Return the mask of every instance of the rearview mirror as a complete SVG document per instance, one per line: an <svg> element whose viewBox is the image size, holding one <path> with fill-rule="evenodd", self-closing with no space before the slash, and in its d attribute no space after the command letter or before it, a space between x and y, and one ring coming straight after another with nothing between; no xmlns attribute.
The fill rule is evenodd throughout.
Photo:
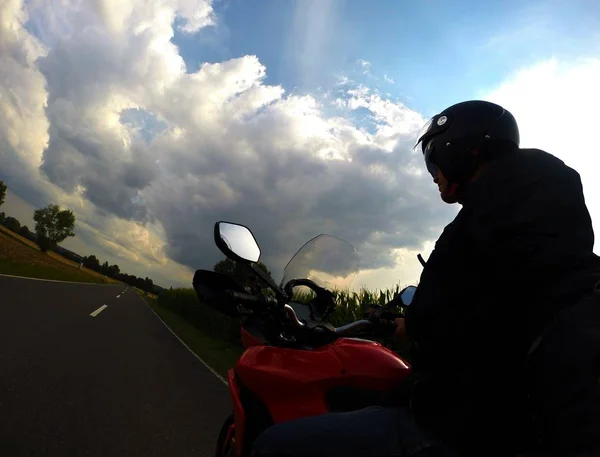
<svg viewBox="0 0 600 457"><path fill-rule="evenodd" d="M410 285L412 286L408 286L401 291L399 295L403 306L407 307L411 304L415 293L418 287Z"/></svg>
<svg viewBox="0 0 600 457"><path fill-rule="evenodd" d="M234 260L240 260L253 263L258 262L260 255L260 249L251 231L246 227L242 225L228 222L218 222L215 226L215 242L221 251L228 257Z"/></svg>

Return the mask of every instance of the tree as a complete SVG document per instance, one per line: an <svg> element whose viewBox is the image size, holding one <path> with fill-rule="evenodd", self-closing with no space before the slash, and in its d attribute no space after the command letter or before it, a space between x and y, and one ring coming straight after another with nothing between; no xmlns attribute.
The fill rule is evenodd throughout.
<svg viewBox="0 0 600 457"><path fill-rule="evenodd" d="M61 210L59 206L51 204L44 208L34 211L35 230L37 237L38 244L43 252L53 248L68 237L74 237L75 215L71 210Z"/></svg>
<svg viewBox="0 0 600 457"><path fill-rule="evenodd" d="M4 212L0 212L0 224L4 224L4 222L6 218L6 214Z"/></svg>
<svg viewBox="0 0 600 457"><path fill-rule="evenodd" d="M0 206L4 203L7 187L4 182L0 180Z"/></svg>
<svg viewBox="0 0 600 457"><path fill-rule="evenodd" d="M106 275L108 276L116 279L120 273L120 268L117 266L119 265L111 265L108 269Z"/></svg>
<svg viewBox="0 0 600 457"><path fill-rule="evenodd" d="M30 234L30 232L29 228L25 225L20 228L19 233L21 235L24 237L28 238Z"/></svg>
<svg viewBox="0 0 600 457"><path fill-rule="evenodd" d="M214 265L213 270L218 273L225 274L234 277L236 276L236 262L228 258L224 259Z"/></svg>
<svg viewBox="0 0 600 457"><path fill-rule="evenodd" d="M86 267L96 271L98 271L100 267L100 263L98 259L95 255L91 255L83 258L84 264Z"/></svg>
<svg viewBox="0 0 600 457"><path fill-rule="evenodd" d="M3 225L10 230L16 233L18 233L21 228L21 224L20 223L16 218L10 216L5 218Z"/></svg>
<svg viewBox="0 0 600 457"><path fill-rule="evenodd" d="M153 280L147 277L144 279L145 285L144 290L148 292L149 293L154 293L154 287Z"/></svg>
<svg viewBox="0 0 600 457"><path fill-rule="evenodd" d="M218 273L225 274L235 279L239 284L245 284L248 275L252 270L243 263L234 261L228 258L227 258L214 265L213 270ZM271 278L271 273L267 267L262 262L258 262L256 265L267 274Z"/></svg>
<svg viewBox="0 0 600 457"><path fill-rule="evenodd" d="M271 272L266 265L261 262L258 262L257 265L257 267L264 271L272 280L272 276Z"/></svg>

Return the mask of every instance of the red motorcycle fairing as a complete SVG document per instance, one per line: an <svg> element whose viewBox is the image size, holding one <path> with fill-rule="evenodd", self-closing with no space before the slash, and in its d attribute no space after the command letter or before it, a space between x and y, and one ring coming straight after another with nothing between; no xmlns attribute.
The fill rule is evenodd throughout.
<svg viewBox="0 0 600 457"><path fill-rule="evenodd" d="M255 346L264 346L265 344L258 336L253 334L247 330L242 326L240 330L242 347L245 349Z"/></svg>
<svg viewBox="0 0 600 457"><path fill-rule="evenodd" d="M342 338L335 341L331 346L341 360L347 373L351 375L351 385L358 388L387 391L396 389L400 383L410 375L411 367L396 353L376 342L370 340L347 338Z"/></svg>
<svg viewBox="0 0 600 457"><path fill-rule="evenodd" d="M240 397L240 388L236 381L234 368L228 371L228 380L229 388L232 400L235 428L234 432L235 442L236 443L235 448L236 457L241 457L243 452L244 435L246 418L244 409Z"/></svg>
<svg viewBox="0 0 600 457"><path fill-rule="evenodd" d="M329 412L329 406L327 402L327 392L334 388L349 387L386 391L396 388L410 373L410 368L398 355L377 343L366 340L341 338L330 344L310 351L268 346L253 346L244 352L235 366L235 371L244 385L266 405L274 423L278 423L303 417L319 415ZM236 414L236 443L239 429ZM234 397L234 412L237 407Z"/></svg>

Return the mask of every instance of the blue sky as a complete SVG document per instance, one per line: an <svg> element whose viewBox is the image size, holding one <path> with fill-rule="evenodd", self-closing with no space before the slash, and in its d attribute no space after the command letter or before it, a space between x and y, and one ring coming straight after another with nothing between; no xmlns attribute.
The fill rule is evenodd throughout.
<svg viewBox="0 0 600 457"><path fill-rule="evenodd" d="M497 84L518 67L552 57L568 57L577 54L597 55L600 48L600 5L596 0L562 1L491 0L482 2L429 0L414 2L387 0L370 1L334 0L271 1L253 0L218 0L213 4L218 18L217 27L209 27L192 36L177 33L173 40L179 47L190 71L195 71L203 61L215 62L254 53L267 68L267 84L282 85L287 91L315 93L319 88L326 90L334 85L339 75L346 75L355 81L391 94L420 112L431 114L455 101L471 98ZM359 59L370 62L370 75L363 74ZM395 85L385 81L384 74L393 80Z"/></svg>

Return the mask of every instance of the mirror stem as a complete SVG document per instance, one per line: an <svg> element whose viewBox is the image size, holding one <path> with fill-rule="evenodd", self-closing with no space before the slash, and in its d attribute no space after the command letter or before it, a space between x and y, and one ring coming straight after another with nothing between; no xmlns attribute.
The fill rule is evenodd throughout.
<svg viewBox="0 0 600 457"><path fill-rule="evenodd" d="M253 262L250 266L254 273L268 285L275 293L278 301L281 306L285 305L289 299L289 298L285 292L281 290L277 284L275 284L271 277L268 275L260 268Z"/></svg>

